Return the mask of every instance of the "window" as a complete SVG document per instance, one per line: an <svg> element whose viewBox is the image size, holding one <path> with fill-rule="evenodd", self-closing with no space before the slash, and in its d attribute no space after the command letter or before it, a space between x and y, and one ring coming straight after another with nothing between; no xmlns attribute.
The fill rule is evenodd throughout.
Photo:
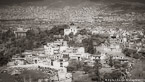
<svg viewBox="0 0 145 82"><path fill-rule="evenodd" d="M61 61L60 63L60 67L63 67L63 63Z"/></svg>

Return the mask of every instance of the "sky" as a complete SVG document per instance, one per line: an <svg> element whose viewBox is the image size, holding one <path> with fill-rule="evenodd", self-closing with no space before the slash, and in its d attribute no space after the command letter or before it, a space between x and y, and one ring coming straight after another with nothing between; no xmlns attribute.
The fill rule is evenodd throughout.
<svg viewBox="0 0 145 82"><path fill-rule="evenodd" d="M4 0L0 0L0 5L6 5L17 4L25 2L34 2L38 1L43 2L44 1L52 3L54 2L61 1L66 1L66 0ZM145 0L120 0L123 1L136 2L145 3ZM103 1L111 1L109 2L114 1L119 1L117 0L102 0ZM82 2L87 0L74 0L73 0L74 2L77 1L82 1ZM88 0L89 1L93 1L94 2L99 1L97 0ZM68 1L70 1L71 4L72 0L68 0L67 0ZM100 2L101 0L99 0Z"/></svg>

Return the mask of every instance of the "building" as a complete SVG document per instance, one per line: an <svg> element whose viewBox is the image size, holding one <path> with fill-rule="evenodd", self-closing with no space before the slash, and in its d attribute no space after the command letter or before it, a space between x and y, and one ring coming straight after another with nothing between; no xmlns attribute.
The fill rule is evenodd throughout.
<svg viewBox="0 0 145 82"><path fill-rule="evenodd" d="M47 45L44 45L44 53L47 55L52 55L61 53L68 48L67 41L63 41L63 39L58 39L58 40L51 43L47 43Z"/></svg>
<svg viewBox="0 0 145 82"><path fill-rule="evenodd" d="M53 55L54 53L53 43L47 43L47 45L44 45L44 50L46 55Z"/></svg>
<svg viewBox="0 0 145 82"><path fill-rule="evenodd" d="M27 59L23 57L22 57L18 54L17 54L13 56L11 60L7 65L9 66L22 65L26 64L25 60Z"/></svg>
<svg viewBox="0 0 145 82"><path fill-rule="evenodd" d="M17 28L17 29L18 30L14 31L15 35L17 38L22 37L26 37L26 32L27 34L28 29L21 28Z"/></svg>
<svg viewBox="0 0 145 82"><path fill-rule="evenodd" d="M64 29L64 35L70 35L68 34L73 33L74 36L78 31L78 27L73 24L72 23L69 27L69 28Z"/></svg>

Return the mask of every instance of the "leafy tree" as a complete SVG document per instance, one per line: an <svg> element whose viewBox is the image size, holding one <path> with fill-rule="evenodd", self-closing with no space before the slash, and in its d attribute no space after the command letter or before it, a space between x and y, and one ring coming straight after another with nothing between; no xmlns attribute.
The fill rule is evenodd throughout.
<svg viewBox="0 0 145 82"><path fill-rule="evenodd" d="M122 67L120 66L122 66L120 61L116 60L115 62L114 60L114 67L117 69Z"/></svg>
<svg viewBox="0 0 145 82"><path fill-rule="evenodd" d="M81 31L80 29L78 33L82 35L86 35L87 34L87 30L85 29L81 29Z"/></svg>
<svg viewBox="0 0 145 82"><path fill-rule="evenodd" d="M68 66L67 69L68 72L71 72L76 71L76 67L74 66Z"/></svg>
<svg viewBox="0 0 145 82"><path fill-rule="evenodd" d="M104 81L104 82L108 82L108 79L112 79L111 73L105 73L103 77Z"/></svg>
<svg viewBox="0 0 145 82"><path fill-rule="evenodd" d="M113 58L114 57L110 56L109 60L109 64L112 68L113 64Z"/></svg>
<svg viewBox="0 0 145 82"><path fill-rule="evenodd" d="M74 71L81 69L83 67L83 63L80 61L74 60L70 60L68 68L69 66L72 70L73 68L73 72Z"/></svg>
<svg viewBox="0 0 145 82"><path fill-rule="evenodd" d="M137 52L138 51L126 48L125 49L124 48L122 52L127 56L129 57L133 57L131 56Z"/></svg>
<svg viewBox="0 0 145 82"><path fill-rule="evenodd" d="M64 35L64 29L68 27L67 25L57 25L55 26L47 32L49 33L47 34L59 35L59 34Z"/></svg>
<svg viewBox="0 0 145 82"><path fill-rule="evenodd" d="M94 72L93 70L94 74L92 78L93 81L100 81L101 79L99 68L100 70L102 67L102 65L99 60L95 60L94 67L93 68Z"/></svg>
<svg viewBox="0 0 145 82"><path fill-rule="evenodd" d="M85 74L89 73L90 69L91 69L93 68L87 65L84 65L83 68L83 72L84 70Z"/></svg>
<svg viewBox="0 0 145 82"><path fill-rule="evenodd" d="M72 32L69 34L70 39L71 38L75 37L74 36Z"/></svg>
<svg viewBox="0 0 145 82"><path fill-rule="evenodd" d="M111 73L112 79L121 79L122 74L121 71L115 70L117 71L114 71Z"/></svg>
<svg viewBox="0 0 145 82"><path fill-rule="evenodd" d="M69 36L65 35L64 38L65 41L69 41Z"/></svg>
<svg viewBox="0 0 145 82"><path fill-rule="evenodd" d="M136 59L142 58L141 57L141 55L137 53L133 53L135 54L132 54L132 57Z"/></svg>
<svg viewBox="0 0 145 82"><path fill-rule="evenodd" d="M95 50L96 51L94 47L93 42L91 38L86 38L88 39L84 39L82 42L84 47L85 47L85 51L88 53L93 54L95 54Z"/></svg>
<svg viewBox="0 0 145 82"><path fill-rule="evenodd" d="M118 70L113 71L112 73L108 73L104 74L104 81L107 82L109 82L105 80L107 79L113 79L111 80L115 79L113 80L117 79L121 79L122 75L122 72Z"/></svg>
<svg viewBox="0 0 145 82"><path fill-rule="evenodd" d="M15 79L15 77L7 73L0 73L0 82L16 82Z"/></svg>

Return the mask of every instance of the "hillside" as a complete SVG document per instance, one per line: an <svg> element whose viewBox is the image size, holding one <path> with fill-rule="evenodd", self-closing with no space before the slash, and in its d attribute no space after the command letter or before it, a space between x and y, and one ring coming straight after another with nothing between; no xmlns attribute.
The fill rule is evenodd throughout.
<svg viewBox="0 0 145 82"><path fill-rule="evenodd" d="M132 27L137 27L136 22L144 21L145 19L145 6L144 1L140 0L14 0L6 1L8 0L2 1L4 0L0 1L0 4L2 4L0 7L0 20L1 26L8 26L6 27L12 26L16 27L20 26L31 27L38 27L36 26L45 27L50 27L47 25L50 25L50 21L55 22L73 22L71 21L78 22L90 22L94 21L95 22L94 25L103 25L103 27L116 27L120 26L120 25L124 27L128 27L127 25L123 26L122 24L125 23L129 23L129 26ZM100 16L105 18L100 20L99 21L103 21L102 24L99 24L98 21L99 20L95 18ZM13 20L12 22L8 21L3 22L5 21L2 20ZM18 20L23 20L26 19L25 21L15 21ZM31 22L27 22L27 18L29 21ZM143 26L138 26L141 27Z"/></svg>

